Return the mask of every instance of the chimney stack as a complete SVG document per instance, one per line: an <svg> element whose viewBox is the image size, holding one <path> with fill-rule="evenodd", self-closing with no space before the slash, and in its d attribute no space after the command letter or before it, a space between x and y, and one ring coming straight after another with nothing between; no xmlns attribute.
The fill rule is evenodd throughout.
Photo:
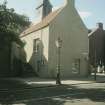
<svg viewBox="0 0 105 105"><path fill-rule="evenodd" d="M100 29L103 29L103 23L100 22L96 24L96 27Z"/></svg>
<svg viewBox="0 0 105 105"><path fill-rule="evenodd" d="M41 20L47 16L51 11L52 13L52 6L50 2L50 0L38 0L40 1L38 7L35 9L39 12L39 16L40 20Z"/></svg>
<svg viewBox="0 0 105 105"><path fill-rule="evenodd" d="M64 4L66 5L70 5L70 3L73 7L75 4L75 0L63 0L65 1Z"/></svg>

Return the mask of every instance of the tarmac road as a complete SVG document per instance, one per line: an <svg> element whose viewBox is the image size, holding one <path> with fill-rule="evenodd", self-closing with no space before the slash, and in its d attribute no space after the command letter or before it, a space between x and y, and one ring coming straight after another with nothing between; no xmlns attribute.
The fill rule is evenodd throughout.
<svg viewBox="0 0 105 105"><path fill-rule="evenodd" d="M3 91L5 92L0 91L0 99L1 105L33 105L85 105L105 105L105 83L90 83L86 84L82 84L66 85L52 87L36 88L25 89L14 91Z"/></svg>

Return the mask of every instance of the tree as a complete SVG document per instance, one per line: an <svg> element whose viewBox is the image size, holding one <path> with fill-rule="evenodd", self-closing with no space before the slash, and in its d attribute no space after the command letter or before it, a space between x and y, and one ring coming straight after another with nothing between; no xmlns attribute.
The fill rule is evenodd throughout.
<svg viewBox="0 0 105 105"><path fill-rule="evenodd" d="M0 4L0 32L3 31L7 31L7 30L11 31L15 31L15 34L17 32L18 34L21 30L21 28L28 26L30 23L28 17L24 16L25 15L20 15L16 13L15 12L13 8L8 9L7 6L7 2L2 3L4 4Z"/></svg>
<svg viewBox="0 0 105 105"><path fill-rule="evenodd" d="M11 43L11 41L15 41L20 44L22 44L18 37L21 31L25 28L29 26L30 24L29 18L23 15L22 15L15 13L14 9L12 8L8 9L7 6L7 2L5 1L1 4L0 5L0 42L1 42L0 44L4 44L3 45L10 43L9 42Z"/></svg>
<svg viewBox="0 0 105 105"><path fill-rule="evenodd" d="M4 58L6 59L0 59L0 69L2 69L8 71L8 69L11 70L11 50L12 46L11 46L13 41L15 42L22 47L23 47L24 43L20 40L19 36L22 30L23 30L30 25L30 22L28 17L23 15L17 14L13 8L7 8L7 2L5 1L1 4L0 5L0 54L4 56L0 56L3 58ZM6 63L5 64L1 62L6 62L8 61L8 64ZM5 66L7 65L9 65L9 68ZM10 75L10 70L9 73ZM6 57L5 56L6 53ZM2 61L3 60L5 61Z"/></svg>

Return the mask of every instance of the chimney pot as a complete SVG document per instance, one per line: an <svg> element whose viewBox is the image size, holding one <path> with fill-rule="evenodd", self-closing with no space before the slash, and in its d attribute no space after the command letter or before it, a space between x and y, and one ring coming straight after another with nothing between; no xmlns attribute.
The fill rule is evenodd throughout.
<svg viewBox="0 0 105 105"><path fill-rule="evenodd" d="M97 28L102 29L103 29L103 23L98 23L96 24Z"/></svg>

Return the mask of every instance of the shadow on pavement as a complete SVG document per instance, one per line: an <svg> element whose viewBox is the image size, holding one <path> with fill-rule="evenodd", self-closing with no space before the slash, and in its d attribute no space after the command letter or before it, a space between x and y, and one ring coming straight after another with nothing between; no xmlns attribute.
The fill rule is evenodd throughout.
<svg viewBox="0 0 105 105"><path fill-rule="evenodd" d="M13 105L11 104L16 102L14 101L20 101L22 102L18 102L22 104L20 105L64 105L66 101L70 100L70 103L73 103L78 100L79 101L81 101L81 99L88 99L93 102L101 102L105 103L105 88L85 88L74 85L69 86L67 85L61 85L63 86L59 86L54 88L47 88L41 89L37 88L33 90L29 90L23 93L14 93L14 96L11 96L11 98L9 98L4 101L2 100L0 104L3 105ZM45 98L45 97L49 97L50 98ZM21 101L23 100L25 100L25 101ZM45 99L42 99L43 98Z"/></svg>
<svg viewBox="0 0 105 105"><path fill-rule="evenodd" d="M70 101L68 102L73 103L76 101L81 101L83 99L88 99L93 102L101 102L105 103L105 87L101 87L101 83L98 83L99 87L92 87L92 86L88 88L88 84L87 84L83 87L84 84L76 85L77 84L71 85L64 85L52 87L36 88L30 85L28 85L19 81L12 81L6 80L6 82L4 83L5 80L1 80L0 78L0 83L5 85L0 85L0 89L6 87L8 87L8 90L4 91L0 91L0 105L13 105L13 103L18 103L22 105L64 105L66 101ZM50 98L45 98L48 97ZM45 99L42 99L43 98Z"/></svg>
<svg viewBox="0 0 105 105"><path fill-rule="evenodd" d="M29 85L22 81L13 79L0 79L0 85L1 83L0 87L0 91L3 90L12 90L21 89L33 87Z"/></svg>

